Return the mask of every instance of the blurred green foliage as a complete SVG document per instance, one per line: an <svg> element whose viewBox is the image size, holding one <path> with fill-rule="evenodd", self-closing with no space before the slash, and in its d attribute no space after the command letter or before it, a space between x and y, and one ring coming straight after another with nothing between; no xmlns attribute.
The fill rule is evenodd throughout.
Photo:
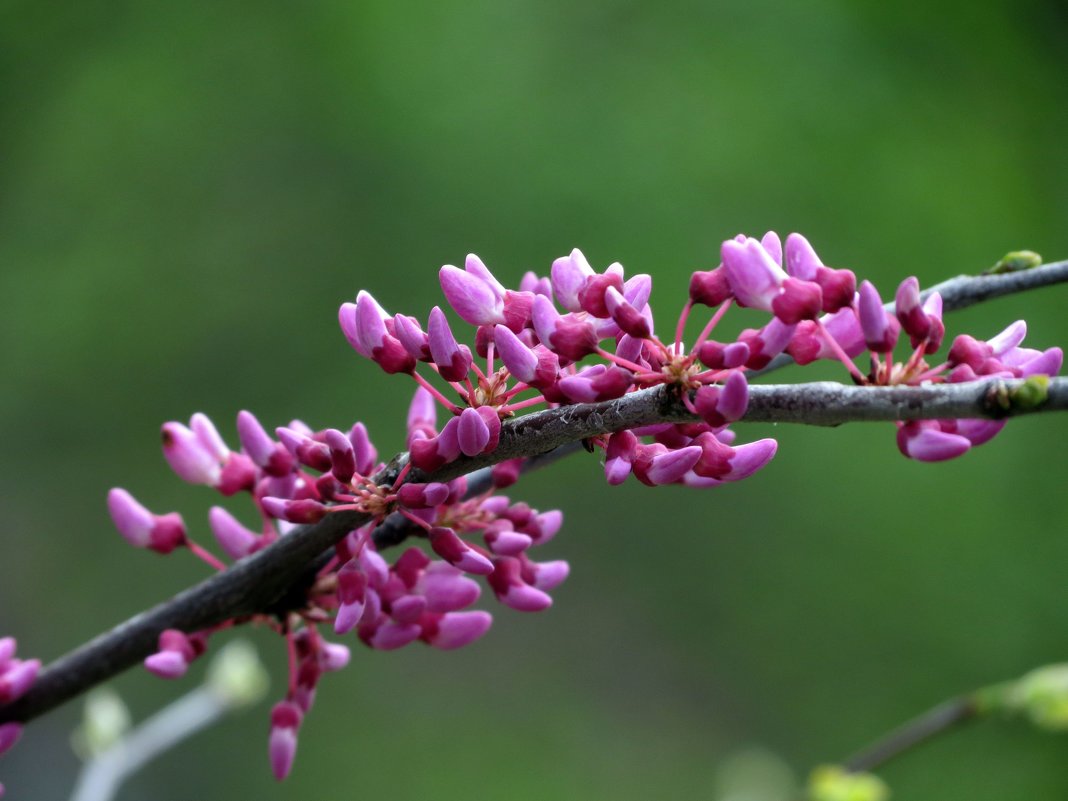
<svg viewBox="0 0 1068 801"><path fill-rule="evenodd" d="M409 387L353 355L336 328L336 305L366 287L390 310L422 315L439 299L435 271L474 250L507 282L579 245L598 268L618 259L632 272L652 272L661 327L675 316L691 269L715 265L720 240L739 232L804 231L828 264L852 267L889 293L907 273L928 284L960 272L980 272L1012 249L1068 258L1068 84L1065 58L1068 12L1063 2L899 4L845 2L469 2L9 2L0 6L0 432L0 632L17 634L24 652L49 659L204 575L186 554L165 560L127 548L106 519L105 491L122 484L155 510L181 509L195 531L213 497L172 478L158 453L158 424L202 410L232 439L235 412L248 407L272 427L298 416L319 427L366 420L383 454L399 448ZM566 527L550 549L573 566L552 610L534 617L499 609L490 636L462 653L356 651L351 669L324 680L289 782L275 786L266 765L266 707L238 717L168 756L127 788L127 798L184 799L345 797L564 799L713 798L719 760L755 742L778 753L800 774L843 755L941 698L1065 658L1064 419L1048 416L1014 422L999 439L952 464L911 464L897 456L890 425L776 429L781 456L755 480L709 493L606 487L593 457L580 456L524 481L513 495L566 512ZM882 772L898 799L1055 799L1068 793L1064 741L1021 724L983 724L924 749ZM62 798L77 765L65 742L79 715L74 704L33 725L0 770L13 798ZM1068 343L1064 289L1052 289L953 315L948 328L985 337L1026 315L1033 347ZM181 690L135 671L118 682L139 720ZM278 678L285 654L262 632L257 640Z"/></svg>

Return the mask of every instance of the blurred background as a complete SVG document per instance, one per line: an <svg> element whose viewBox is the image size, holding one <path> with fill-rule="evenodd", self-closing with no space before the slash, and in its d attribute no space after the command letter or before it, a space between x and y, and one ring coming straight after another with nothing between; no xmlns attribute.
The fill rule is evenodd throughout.
<svg viewBox="0 0 1068 801"><path fill-rule="evenodd" d="M1024 0L904 5L845 2L468 2L11 2L0 7L0 482L0 633L17 635L21 652L48 660L206 575L187 553L165 558L126 547L106 516L105 492L121 484L158 512L177 509L210 541L204 514L216 497L173 478L158 450L159 423L206 411L233 444L236 411L250 408L271 428L298 416L317 428L366 421L384 455L401 448L409 385L356 356L337 329L336 306L366 287L389 309L421 316L441 300L435 271L476 251L506 284L580 246L594 264L651 273L661 328L676 317L692 269L714 267L723 238L768 230L805 232L827 264L851 267L890 294L907 273L926 283L988 267L1007 251L1030 247L1051 260L1068 258L1068 4ZM741 437L779 436L781 454L758 478L712 492L606 486L596 458L582 454L526 479L509 494L541 508L563 508L566 527L545 553L573 566L550 611L524 616L484 600L497 619L488 637L461 652L355 650L351 668L326 678L303 729L294 775L282 786L270 779L265 750L269 700L171 752L130 783L119 798L190 799L346 797L564 799L718 798L723 762L756 747L774 752L797 775L848 753L942 698L1068 657L1064 417L1015 420L997 440L951 463L929 466L900 458L891 425L854 425L835 430L744 426ZM1016 722L986 722L938 741L881 771L899 799L1056 799L1068 793L1067 741ZM32 725L0 770L12 799L66 798L79 763L67 744L81 707L74 702ZM1067 287L954 313L947 329L987 337L1026 316L1033 348L1068 343ZM114 684L140 719L188 688L133 671ZM254 633L275 679L269 699L283 695L281 640ZM782 371L775 380L846 376L835 368Z"/></svg>

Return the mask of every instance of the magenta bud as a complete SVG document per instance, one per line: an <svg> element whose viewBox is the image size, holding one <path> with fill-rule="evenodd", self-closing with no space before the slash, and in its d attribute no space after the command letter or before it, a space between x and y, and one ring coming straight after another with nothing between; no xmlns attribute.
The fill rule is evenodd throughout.
<svg viewBox="0 0 1068 801"><path fill-rule="evenodd" d="M263 467L267 464L273 453L275 444L254 415L246 410L241 410L237 418L237 427L239 438L245 451L256 464Z"/></svg>
<svg viewBox="0 0 1068 801"><path fill-rule="evenodd" d="M625 430L610 435L606 453L605 469L606 479L610 485L619 485L630 475L633 461L636 457L638 439L632 432Z"/></svg>
<svg viewBox="0 0 1068 801"><path fill-rule="evenodd" d="M17 647L17 642L15 638L10 636L0 638L0 673L4 670L7 663L14 658Z"/></svg>
<svg viewBox="0 0 1068 801"><path fill-rule="evenodd" d="M331 672L335 672L342 669L347 666L350 661L351 655L350 649L344 644L324 642L320 652L320 659L319 663L323 671Z"/></svg>
<svg viewBox="0 0 1068 801"><path fill-rule="evenodd" d="M738 340L746 344L749 351L749 356L745 366L751 369L760 369L764 367L790 344L791 337L796 329L796 325L787 325L777 318L774 318L762 328L758 330L746 329L739 335Z"/></svg>
<svg viewBox="0 0 1068 801"><path fill-rule="evenodd" d="M386 651L399 649L418 639L421 633L421 627L417 624L400 624L388 619L376 628L364 641L372 648ZM361 639L364 632L361 628Z"/></svg>
<svg viewBox="0 0 1068 801"><path fill-rule="evenodd" d="M229 456L230 451L212 421L205 414L197 412L190 418L190 427L205 448L215 456L217 460L224 461Z"/></svg>
<svg viewBox="0 0 1068 801"><path fill-rule="evenodd" d="M717 269L706 271L697 271L692 274L689 286L689 293L691 301L695 304L701 304L715 308L733 296L726 271L721 264Z"/></svg>
<svg viewBox="0 0 1068 801"><path fill-rule="evenodd" d="M406 549L396 561L393 567L393 573L402 583L401 592L405 592L415 586L425 570L430 565L432 560L422 549L413 546Z"/></svg>
<svg viewBox="0 0 1068 801"><path fill-rule="evenodd" d="M532 530L533 539L535 544L540 545L547 543L555 537L562 525L563 519L563 513L559 510L551 510L536 515L528 531Z"/></svg>
<svg viewBox="0 0 1068 801"><path fill-rule="evenodd" d="M606 300L606 293L610 288L615 290L622 297L623 286L622 267L612 272L611 268L603 274L589 276L578 293L578 300L583 310L597 318L607 318L611 315Z"/></svg>
<svg viewBox="0 0 1068 801"><path fill-rule="evenodd" d="M41 666L40 659L30 659L25 661L15 660L11 661L0 676L0 705L10 703L25 694L30 688L35 680Z"/></svg>
<svg viewBox="0 0 1068 801"><path fill-rule="evenodd" d="M924 352L931 354L937 351L941 346L945 333L945 327L942 320L943 306L941 295L937 292L932 292L921 307L932 327L927 336L927 345Z"/></svg>
<svg viewBox="0 0 1068 801"><path fill-rule="evenodd" d="M163 554L167 554L186 541L186 530L181 517L178 513L159 515L152 514L135 500L125 489L113 488L108 495L108 508L114 523L119 532L131 545L150 549Z"/></svg>
<svg viewBox="0 0 1068 801"><path fill-rule="evenodd" d="M634 382L634 375L626 369L613 365L596 364L582 369L577 374L561 378L558 384L560 389L567 398L575 402L597 402L622 397Z"/></svg>
<svg viewBox="0 0 1068 801"><path fill-rule="evenodd" d="M443 465L453 461L460 455L460 447L457 435L457 430L460 418L454 417L448 420L440 434L429 439L414 440L410 444L410 458L413 465L425 472L431 473Z"/></svg>
<svg viewBox="0 0 1068 801"><path fill-rule="evenodd" d="M534 575L533 585L538 589L548 592L554 589L568 577L570 570L569 563L564 560L554 560L549 562L535 563L529 563Z"/></svg>
<svg viewBox="0 0 1068 801"><path fill-rule="evenodd" d="M354 321L348 324L354 327L355 342L350 339L357 351L374 361L388 373L411 372L415 368L416 359L408 353L398 339L389 333L386 323L388 317L384 311L369 293L362 291L358 294L354 315ZM343 321L343 331L347 324ZM343 318L346 313L343 306Z"/></svg>
<svg viewBox="0 0 1068 801"><path fill-rule="evenodd" d="M460 416L457 431L457 437L461 452L470 457L477 455L483 452L490 440L490 430L483 417L476 409L468 407L464 409Z"/></svg>
<svg viewBox="0 0 1068 801"><path fill-rule="evenodd" d="M444 650L449 650L466 646L483 636L493 623L491 613L480 610L465 612L452 612L441 615L427 616L422 628L421 637L431 646Z"/></svg>
<svg viewBox="0 0 1068 801"><path fill-rule="evenodd" d="M595 274L582 252L576 247L569 256L556 259L552 264L550 282L556 299L563 307L572 312L582 311L579 295L587 280Z"/></svg>
<svg viewBox="0 0 1068 801"><path fill-rule="evenodd" d="M155 516L135 500L131 494L122 488L114 488L109 491L108 498L108 509L114 523L120 534L132 545L136 547L148 547L151 533L155 520Z"/></svg>
<svg viewBox="0 0 1068 801"><path fill-rule="evenodd" d="M421 386L416 388L409 406L407 418L407 428L410 436L415 431L423 431L432 437L436 432L436 424L437 412L435 400L432 394Z"/></svg>
<svg viewBox="0 0 1068 801"><path fill-rule="evenodd" d="M898 331L896 319L892 318L885 310L877 290L871 282L865 280L860 287L857 302L857 314L867 347L874 353L886 353L892 351L897 340Z"/></svg>
<svg viewBox="0 0 1068 801"><path fill-rule="evenodd" d="M549 277L539 277L532 271L527 271L521 278L519 287L521 291L544 295L551 298L552 292L552 285Z"/></svg>
<svg viewBox="0 0 1068 801"><path fill-rule="evenodd" d="M692 440L693 444L700 447L703 453L693 468L693 472L699 476L709 478L721 479L731 472L731 460L735 453L734 449L721 441L712 432L706 432L699 435Z"/></svg>
<svg viewBox="0 0 1068 801"><path fill-rule="evenodd" d="M699 388L694 395L694 406L699 416L710 426L719 427L729 423L719 410L720 400L723 393L723 387L716 385L706 385Z"/></svg>
<svg viewBox="0 0 1068 801"><path fill-rule="evenodd" d="M290 500L274 497L264 497L260 501L262 507L267 514L274 518L298 524L311 524L319 522L329 511L328 507L312 499Z"/></svg>
<svg viewBox="0 0 1068 801"><path fill-rule="evenodd" d="M300 463L319 471L324 472L330 470L332 466L329 448L323 443L319 442L304 434L285 427L277 427L275 432L282 444Z"/></svg>
<svg viewBox="0 0 1068 801"><path fill-rule="evenodd" d="M502 361L512 375L521 381L529 383L535 380L539 364L539 359L532 349L528 348L508 327L501 325L496 325L493 330L495 348Z"/></svg>
<svg viewBox="0 0 1068 801"><path fill-rule="evenodd" d="M750 355L748 345L743 342L737 342L726 344L707 339L699 348L697 354L700 361L711 370L734 369L745 365Z"/></svg>
<svg viewBox="0 0 1068 801"><path fill-rule="evenodd" d="M613 287L609 287L605 293L605 305L612 319L624 333L636 338L642 339L651 336L651 328L649 320L642 314L640 310L631 304Z"/></svg>
<svg viewBox="0 0 1068 801"><path fill-rule="evenodd" d="M955 433L968 439L973 447L986 443L999 433L1007 425L1005 420L964 419L955 421Z"/></svg>
<svg viewBox="0 0 1068 801"><path fill-rule="evenodd" d="M491 527L484 532L484 538L489 549L495 554L505 556L516 556L525 551L533 544L533 538L526 534L518 532L510 528L500 527Z"/></svg>
<svg viewBox="0 0 1068 801"><path fill-rule="evenodd" d="M414 589L426 599L428 612L441 613L459 610L471 605L479 598L481 591L479 584L466 576L457 568L444 562L436 561L429 565L420 577Z"/></svg>
<svg viewBox="0 0 1068 801"><path fill-rule="evenodd" d="M645 483L651 486L673 483L680 480L696 463L701 456L701 448L697 446L688 446L675 450L669 450L652 458L647 467L640 471L636 469L636 476Z"/></svg>
<svg viewBox="0 0 1068 801"><path fill-rule="evenodd" d="M352 445L355 457L356 471L362 475L367 476L373 472L377 461L378 453L372 442L366 427L362 422L356 422L349 431L348 438Z"/></svg>
<svg viewBox="0 0 1068 801"><path fill-rule="evenodd" d="M772 302L778 296L781 286L788 276L765 249L761 243L752 238L747 238L743 242L736 239L725 241L721 248L722 259L732 291L739 305L772 311Z"/></svg>
<svg viewBox="0 0 1068 801"><path fill-rule="evenodd" d="M382 587L388 579L389 569L385 559L375 549L365 546L360 552L357 558L361 568L368 578L369 586L377 588Z"/></svg>
<svg viewBox="0 0 1068 801"><path fill-rule="evenodd" d="M402 485L398 492L398 498L401 504L410 508L422 508L435 507L445 502L449 495L449 489L446 484L435 482L425 484L421 483L409 483Z"/></svg>
<svg viewBox="0 0 1068 801"><path fill-rule="evenodd" d="M1052 347L1024 361L1017 366L1021 377L1029 377L1033 375L1044 375L1053 376L1059 373L1063 364L1063 350L1058 347Z"/></svg>
<svg viewBox="0 0 1068 801"><path fill-rule="evenodd" d="M297 747L297 733L302 721L303 713L298 705L290 701L282 701L275 705L271 714L271 724L268 747L271 769L276 779L283 780L288 776L292 769Z"/></svg>
<svg viewBox="0 0 1068 801"><path fill-rule="evenodd" d="M229 497L241 491L251 490L255 485L258 471L251 459L244 454L231 452L225 461L219 481L215 487L222 495Z"/></svg>
<svg viewBox="0 0 1068 801"><path fill-rule="evenodd" d="M717 410L724 419L730 422L740 420L745 414L748 404L748 383L744 374L740 371L735 371L730 373L724 385L717 402Z"/></svg>
<svg viewBox="0 0 1068 801"><path fill-rule="evenodd" d="M164 456L174 472L181 478L189 483L213 486L219 482L222 470L220 459L192 430L177 422L168 422L161 427L161 437Z"/></svg>
<svg viewBox="0 0 1068 801"><path fill-rule="evenodd" d="M821 266L817 269L815 281L821 287L823 302L823 311L832 314L853 304L857 286L856 277L852 270L844 269L834 269Z"/></svg>
<svg viewBox="0 0 1068 801"><path fill-rule="evenodd" d="M431 358L427 334L421 328L418 322L414 317L399 314L394 316L393 320L396 337L408 354L418 361L429 362Z"/></svg>
<svg viewBox="0 0 1068 801"><path fill-rule="evenodd" d="M486 557L474 550L457 535L453 529L441 526L430 529L428 537L432 550L448 562L463 571L479 575L488 575L494 571L493 563Z"/></svg>
<svg viewBox="0 0 1068 801"><path fill-rule="evenodd" d="M492 284L484 278L489 272L477 257L469 256L466 271L451 265L444 265L439 272L439 281L448 302L464 321L474 326L489 325L504 322L503 307L503 288L498 289L494 278Z"/></svg>
<svg viewBox="0 0 1068 801"><path fill-rule="evenodd" d="M532 318L532 310L535 294L527 291L518 291L507 290L504 294L504 305L503 309L504 323L511 331L519 333L530 326Z"/></svg>
<svg viewBox="0 0 1068 801"><path fill-rule="evenodd" d="M790 276L806 281L815 281L819 267L823 266L821 261L806 238L799 233L792 233L787 236L785 248L785 262L784 267Z"/></svg>
<svg viewBox="0 0 1068 801"><path fill-rule="evenodd" d="M10 723L0 724L0 756L13 747L21 737L23 726L21 723Z"/></svg>
<svg viewBox="0 0 1068 801"><path fill-rule="evenodd" d="M928 317L921 306L919 284L918 279L914 276L910 276L900 284L895 296L895 310L896 316L903 329L909 335L913 348L926 339L931 332L932 322Z"/></svg>
<svg viewBox="0 0 1068 801"><path fill-rule="evenodd" d="M349 437L337 429L328 429L323 432L323 440L330 450L331 462L331 471L336 479L344 484L348 484L356 471L356 457Z"/></svg>
<svg viewBox="0 0 1068 801"><path fill-rule="evenodd" d="M520 611L534 612L543 610L552 605L552 598L543 591L524 582L521 575L521 564L518 559L511 557L499 557L495 562L495 569L487 580L499 600L507 606Z"/></svg>
<svg viewBox="0 0 1068 801"><path fill-rule="evenodd" d="M771 309L777 318L787 325L793 325L803 320L816 318L822 310L823 306L822 290L819 285L813 282L803 281L789 276L782 282L782 292L773 298L771 304Z"/></svg>
<svg viewBox="0 0 1068 801"><path fill-rule="evenodd" d="M910 421L900 426L897 435L897 444L903 455L919 461L932 462L942 461L958 457L968 451L973 445L968 438L959 434L944 432L937 421L921 420L923 421Z"/></svg>
<svg viewBox="0 0 1068 801"><path fill-rule="evenodd" d="M397 624L406 625L417 623L420 619L427 606L427 601L424 597L417 595L405 595L393 600L390 609L390 616Z"/></svg>
<svg viewBox="0 0 1068 801"><path fill-rule="evenodd" d="M169 679L179 678L187 672L189 665L181 653L169 650L165 650L153 654L146 658L143 663L147 670L160 678Z"/></svg>
<svg viewBox="0 0 1068 801"><path fill-rule="evenodd" d="M358 353L366 358L371 359L371 352L365 348L360 335L356 320L357 305L353 303L343 303L339 309L338 316L339 324L345 337L349 343Z"/></svg>
<svg viewBox="0 0 1068 801"><path fill-rule="evenodd" d="M282 477L291 472L294 465L294 459L284 446L272 440L254 415L243 409L237 416L237 428L240 440L246 452L253 462L271 476Z"/></svg>
<svg viewBox="0 0 1068 801"><path fill-rule="evenodd" d="M239 522L224 508L214 505L209 512L209 524L216 539L223 551L231 558L236 560L248 555L254 551L260 539L256 533L246 528Z"/></svg>
<svg viewBox="0 0 1068 801"><path fill-rule="evenodd" d="M587 318L571 316L563 317L558 313L549 299L539 295L535 298L532 311L532 319L535 331L544 346L568 360L577 361L596 351L599 339L593 326Z"/></svg>
<svg viewBox="0 0 1068 801"><path fill-rule="evenodd" d="M736 447L730 461L730 471L723 478L729 481L738 481L749 477L767 465L777 452L777 440L769 438L743 444Z"/></svg>
<svg viewBox="0 0 1068 801"><path fill-rule="evenodd" d="M952 365L962 364L967 365L974 370L978 370L986 360L990 358L993 352L991 347L985 342L981 342L968 335L959 335L954 339L947 356L947 361Z"/></svg>
<svg viewBox="0 0 1068 801"><path fill-rule="evenodd" d="M428 324L429 346L433 361L443 379L452 382L464 381L471 367L472 357L468 349L458 344L440 307L435 306L431 311Z"/></svg>
<svg viewBox="0 0 1068 801"><path fill-rule="evenodd" d="M359 624L365 612L365 605L362 603L353 603L349 604L341 604L336 611L334 622L334 629L335 633L340 635L349 632Z"/></svg>
<svg viewBox="0 0 1068 801"><path fill-rule="evenodd" d="M493 486L498 489L506 488L516 483L522 471L524 459L520 457L501 462L491 467L491 474Z"/></svg>

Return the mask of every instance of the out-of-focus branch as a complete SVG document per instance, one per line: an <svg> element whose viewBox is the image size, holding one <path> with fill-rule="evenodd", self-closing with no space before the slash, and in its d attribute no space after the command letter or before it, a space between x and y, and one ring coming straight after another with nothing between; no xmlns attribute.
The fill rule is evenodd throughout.
<svg viewBox="0 0 1068 801"><path fill-rule="evenodd" d="M944 702L911 720L847 759L842 766L851 772L868 772L946 731L976 718L981 710L975 695L964 695Z"/></svg>

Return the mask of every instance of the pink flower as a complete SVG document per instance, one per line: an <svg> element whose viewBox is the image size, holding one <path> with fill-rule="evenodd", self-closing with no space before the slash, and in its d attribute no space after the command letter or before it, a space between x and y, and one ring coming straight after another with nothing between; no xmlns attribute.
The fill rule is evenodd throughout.
<svg viewBox="0 0 1068 801"><path fill-rule="evenodd" d="M177 513L158 515L153 514L135 500L129 492L120 488L113 488L108 495L108 509L114 523L119 532L131 545L152 550L162 554L167 554L186 542L186 529L181 516Z"/></svg>
<svg viewBox="0 0 1068 801"><path fill-rule="evenodd" d="M269 758L272 771L276 779L283 780L288 776L292 769L297 747L297 734L303 718L303 713L298 705L289 701L283 701L276 704L271 713L271 724L268 747Z"/></svg>

